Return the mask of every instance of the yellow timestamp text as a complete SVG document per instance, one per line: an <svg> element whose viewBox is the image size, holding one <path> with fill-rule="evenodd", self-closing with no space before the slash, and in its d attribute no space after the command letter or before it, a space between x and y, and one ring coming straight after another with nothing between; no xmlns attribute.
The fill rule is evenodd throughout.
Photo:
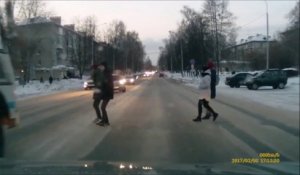
<svg viewBox="0 0 300 175"><path fill-rule="evenodd" d="M243 157L238 158L234 158L231 160L232 164L276 164L280 163L280 154L278 153L260 153L259 155L258 153L258 158L241 158Z"/></svg>

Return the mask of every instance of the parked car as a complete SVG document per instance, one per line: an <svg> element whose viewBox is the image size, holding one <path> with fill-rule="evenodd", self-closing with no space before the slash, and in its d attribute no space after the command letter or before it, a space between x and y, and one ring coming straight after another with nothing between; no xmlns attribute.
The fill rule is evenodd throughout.
<svg viewBox="0 0 300 175"><path fill-rule="evenodd" d="M91 89L95 87L93 80L88 80L84 82L83 87L85 90Z"/></svg>
<svg viewBox="0 0 300 175"><path fill-rule="evenodd" d="M159 77L164 77L164 73L163 72L159 72Z"/></svg>
<svg viewBox="0 0 300 175"><path fill-rule="evenodd" d="M281 69L286 73L287 77L290 77L299 76L299 71L295 68L284 68L286 69Z"/></svg>
<svg viewBox="0 0 300 175"><path fill-rule="evenodd" d="M264 86L271 86L275 89L279 88L280 89L284 89L286 84L287 84L287 79L288 79L286 74L283 70L277 69L269 69L267 70L266 70L247 80L246 83L247 88L250 89L257 90L259 87Z"/></svg>
<svg viewBox="0 0 300 175"><path fill-rule="evenodd" d="M126 81L126 84L133 85L135 84L136 80L136 76L133 75L129 75L125 77Z"/></svg>
<svg viewBox="0 0 300 175"><path fill-rule="evenodd" d="M241 86L246 86L246 80L252 77L253 75L249 73L243 72L239 72L241 73L237 73L228 77L226 77L226 79L225 84L231 87L232 88L234 87L239 88Z"/></svg>
<svg viewBox="0 0 300 175"><path fill-rule="evenodd" d="M118 75L114 74L113 76L114 86L114 90L116 90L120 92L126 92L126 86L125 88L126 80L126 79L120 75Z"/></svg>

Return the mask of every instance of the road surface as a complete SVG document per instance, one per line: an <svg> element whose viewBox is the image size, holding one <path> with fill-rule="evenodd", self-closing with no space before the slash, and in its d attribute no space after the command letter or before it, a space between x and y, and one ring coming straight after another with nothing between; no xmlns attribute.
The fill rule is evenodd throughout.
<svg viewBox="0 0 300 175"><path fill-rule="evenodd" d="M61 93L19 101L18 105L21 116L21 127L7 131L6 136L7 158L21 160L36 160L40 161L51 160L88 160L138 162L200 163L230 162L234 158L246 158L250 157L257 158L259 153L272 152L279 152L281 161L299 161L299 114L252 103L234 96L217 94L217 99L212 101L211 104L221 116L216 121L208 120L196 123L191 120L196 117L197 91L193 89L180 84L173 80L155 77L148 80L143 80L135 86L130 87L126 93L117 93L108 106L108 112L111 126L107 127L97 126L92 122L95 118L95 113L92 107L92 92L81 90Z"/></svg>

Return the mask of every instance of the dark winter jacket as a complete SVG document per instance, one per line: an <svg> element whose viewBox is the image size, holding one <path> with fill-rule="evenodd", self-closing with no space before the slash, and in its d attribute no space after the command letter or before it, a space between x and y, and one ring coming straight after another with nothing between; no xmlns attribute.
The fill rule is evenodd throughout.
<svg viewBox="0 0 300 175"><path fill-rule="evenodd" d="M94 72L93 70L92 79L95 85L98 89L101 89L101 87L104 81L104 76L100 69L95 69Z"/></svg>
<svg viewBox="0 0 300 175"><path fill-rule="evenodd" d="M114 93L114 88L112 72L110 71L111 70L105 69L103 73L103 84L101 85L102 99L113 99Z"/></svg>

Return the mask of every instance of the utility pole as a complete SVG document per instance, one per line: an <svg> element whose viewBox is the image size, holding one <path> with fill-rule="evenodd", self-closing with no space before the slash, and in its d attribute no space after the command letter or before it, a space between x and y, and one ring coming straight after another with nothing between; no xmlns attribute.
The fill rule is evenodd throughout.
<svg viewBox="0 0 300 175"><path fill-rule="evenodd" d="M182 43L182 39L180 39L181 55L181 71L183 75L183 54Z"/></svg>
<svg viewBox="0 0 300 175"><path fill-rule="evenodd" d="M266 43L267 44L266 47L266 69L269 69L269 26L268 11L268 5L267 0L265 0L266 6L266 21L267 25L266 23L267 27L266 26L267 30Z"/></svg>

